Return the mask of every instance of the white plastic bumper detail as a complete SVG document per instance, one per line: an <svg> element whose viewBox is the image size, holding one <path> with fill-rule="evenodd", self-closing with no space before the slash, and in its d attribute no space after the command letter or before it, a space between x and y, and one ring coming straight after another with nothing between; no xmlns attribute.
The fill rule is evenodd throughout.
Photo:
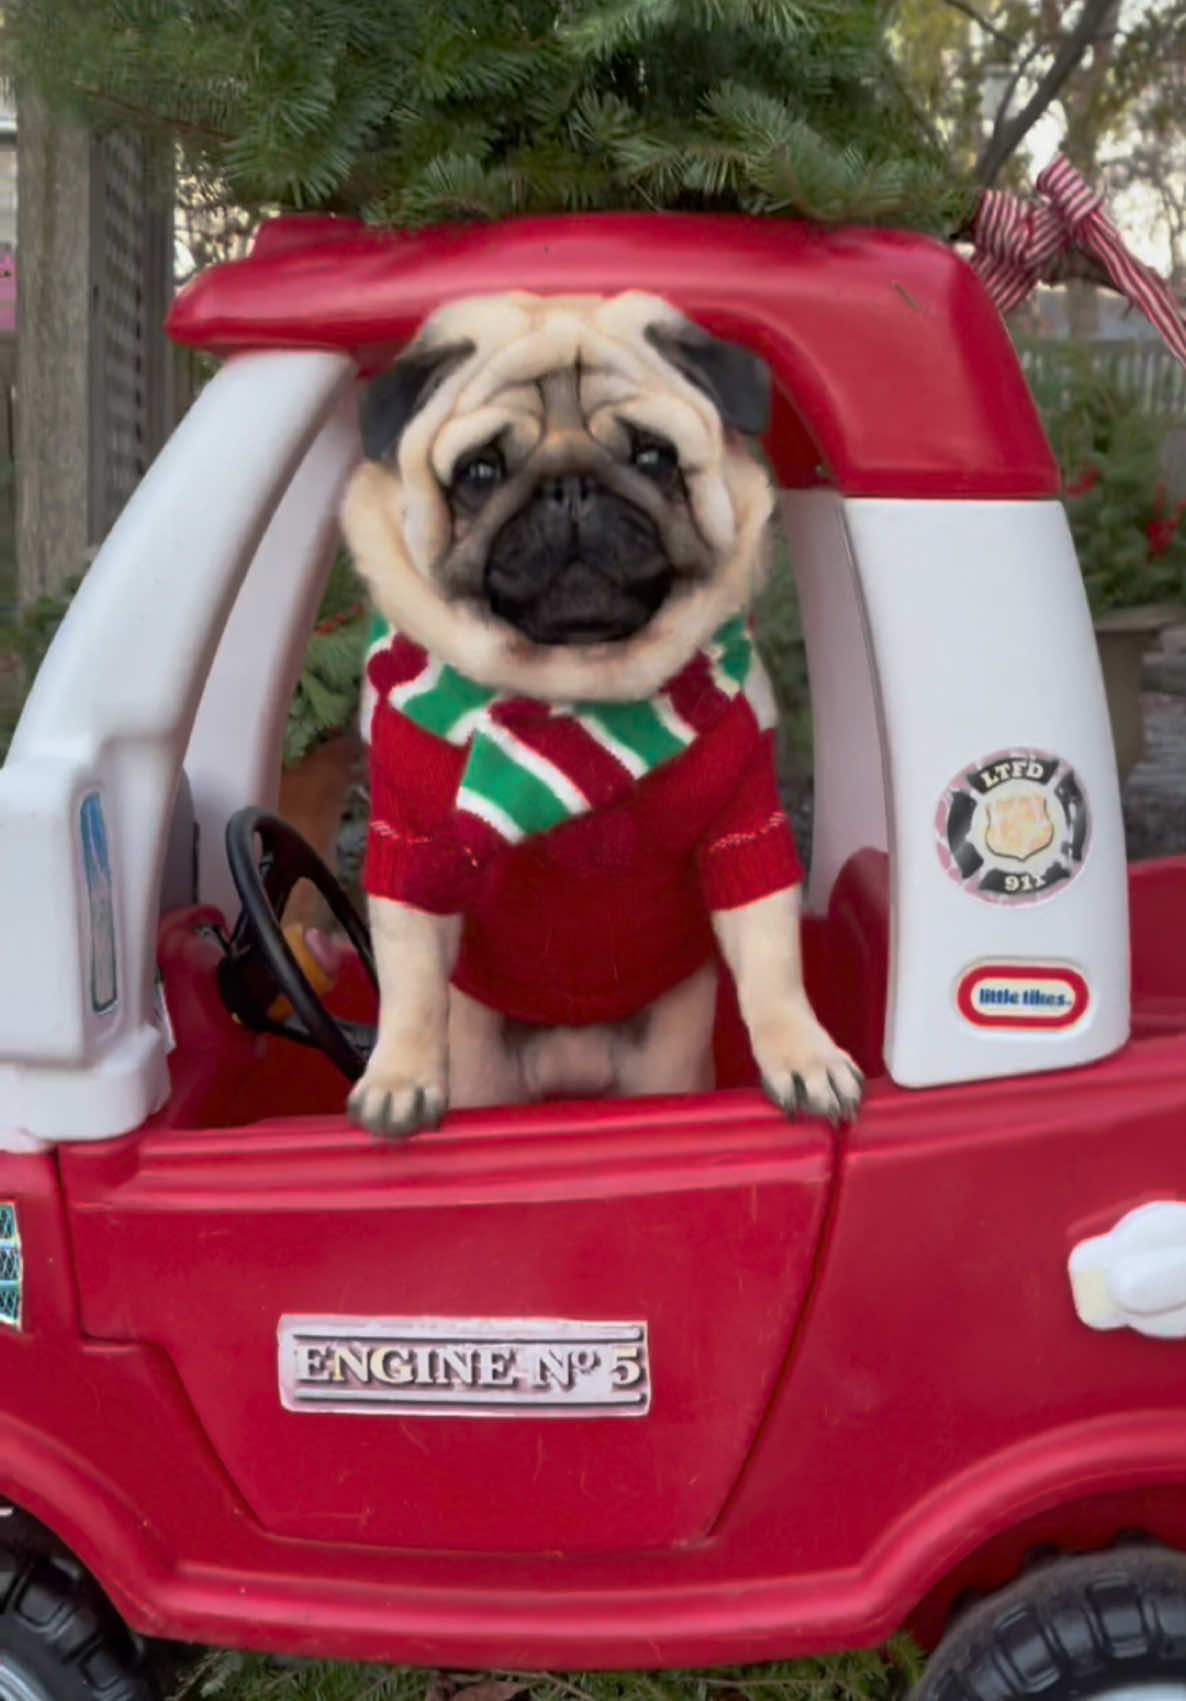
<svg viewBox="0 0 1186 1701"><path fill-rule="evenodd" d="M1073 1300L1081 1322L1094 1329L1105 1330L1127 1327L1149 1337L1186 1339L1186 1202L1158 1200L1127 1213L1107 1234L1082 1241L1071 1252L1068 1269Z"/></svg>

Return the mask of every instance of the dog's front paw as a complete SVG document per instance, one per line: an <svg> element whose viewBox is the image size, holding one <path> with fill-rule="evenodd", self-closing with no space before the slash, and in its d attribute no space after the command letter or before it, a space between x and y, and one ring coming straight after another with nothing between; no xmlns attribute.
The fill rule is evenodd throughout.
<svg viewBox="0 0 1186 1701"><path fill-rule="evenodd" d="M791 1117L802 1111L828 1118L833 1125L854 1118L863 1098L864 1077L851 1058L832 1040L806 1005L800 1009L792 1005L762 1025L750 1036L764 1091L774 1104Z"/></svg>
<svg viewBox="0 0 1186 1701"><path fill-rule="evenodd" d="M438 1127L448 1105L447 1090L442 1082L413 1079L406 1070L389 1069L372 1062L349 1095L347 1108L350 1120L358 1127L383 1138L395 1140L403 1139L423 1129Z"/></svg>

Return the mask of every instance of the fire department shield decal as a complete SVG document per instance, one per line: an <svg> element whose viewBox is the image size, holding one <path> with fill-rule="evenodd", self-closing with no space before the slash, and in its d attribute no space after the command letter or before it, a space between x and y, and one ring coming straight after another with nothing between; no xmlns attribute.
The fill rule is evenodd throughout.
<svg viewBox="0 0 1186 1701"><path fill-rule="evenodd" d="M936 845L943 868L965 890L985 901L1010 904L1036 902L1059 894L1079 872L1087 855L1090 831L1089 813L1083 788L1069 764L1058 756L1031 749L1008 749L996 753L957 774L943 793L936 819Z"/></svg>

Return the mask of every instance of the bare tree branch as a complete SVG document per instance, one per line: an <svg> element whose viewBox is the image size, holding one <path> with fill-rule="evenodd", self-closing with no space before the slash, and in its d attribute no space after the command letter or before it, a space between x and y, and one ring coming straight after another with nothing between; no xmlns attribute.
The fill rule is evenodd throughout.
<svg viewBox="0 0 1186 1701"><path fill-rule="evenodd" d="M1062 37L1050 66L1039 82L1035 92L1015 117L1007 117L1007 103L1002 104L991 134L977 161L975 171L976 180L985 187L992 183L1005 161L1057 96L1064 85L1078 67L1089 48L1099 39L1107 39L1105 28L1110 15L1115 13L1118 0L1085 0L1074 29Z"/></svg>
<svg viewBox="0 0 1186 1701"><path fill-rule="evenodd" d="M965 15L996 40L1013 49L1019 46L1017 38L1007 33L965 0L944 0L945 4Z"/></svg>
<svg viewBox="0 0 1186 1701"><path fill-rule="evenodd" d="M1047 40L1039 38L1019 60L1011 73L1000 100L991 136L995 136L1005 121L1015 92L1021 79L1026 73L1033 61L1049 44ZM979 181L979 165L976 172Z"/></svg>

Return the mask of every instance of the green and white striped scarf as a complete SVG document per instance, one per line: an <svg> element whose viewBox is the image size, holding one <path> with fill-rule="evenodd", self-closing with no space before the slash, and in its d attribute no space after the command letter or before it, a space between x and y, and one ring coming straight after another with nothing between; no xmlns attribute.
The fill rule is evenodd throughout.
<svg viewBox="0 0 1186 1701"><path fill-rule="evenodd" d="M769 688L743 618L740 614L723 624L688 666L653 697L639 702L545 705L483 687L402 639L377 615L371 624L362 713L364 734L369 732L379 695L369 676L371 662L391 645L405 645L411 660L400 683L385 689L383 701L421 730L469 753L455 801L458 814L476 816L502 840L510 843L549 830L625 794L634 783L685 752L741 693L749 698L762 725L772 724Z"/></svg>

